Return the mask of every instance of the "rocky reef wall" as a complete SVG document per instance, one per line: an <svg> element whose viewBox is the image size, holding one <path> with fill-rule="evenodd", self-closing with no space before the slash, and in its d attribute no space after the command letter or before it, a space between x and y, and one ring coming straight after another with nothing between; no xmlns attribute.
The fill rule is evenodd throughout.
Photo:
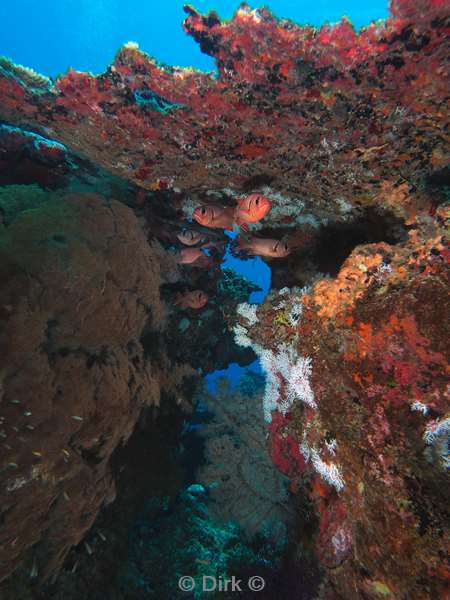
<svg viewBox="0 0 450 600"><path fill-rule="evenodd" d="M357 34L347 20L318 30L274 18L267 10L241 7L230 22L223 22L213 13L204 17L188 6L184 28L217 63L218 77L194 71L160 66L131 43L119 51L112 66L99 77L70 70L54 83L4 59L0 65L0 118L13 123L35 127L47 137L59 140L83 156L148 190L170 188L191 193L253 189L266 183L286 197L296 210L280 212L280 224L304 217L336 220L367 205L395 206L400 190L412 188L407 213L426 207L427 199L415 193L427 177L436 177L448 164L448 107L446 103L448 71L448 12L445 0L416 1L396 0L391 5L392 16L385 24L373 24Z"/></svg>
<svg viewBox="0 0 450 600"><path fill-rule="evenodd" d="M59 570L71 546L79 543L94 521L100 508L114 499L115 487L110 468L110 456L132 433L144 406L159 405L161 384L165 378L175 384L177 373L168 359L151 361L140 337L162 330L163 306L160 296L160 260L150 246L133 212L121 203L95 194L52 195L35 186L12 186L1 187L0 200L4 222L0 229L1 328L0 332L1 364L1 483L2 536L1 577L6 577L26 556L31 574L45 576ZM164 355L164 348L154 349L153 355Z"/></svg>
<svg viewBox="0 0 450 600"><path fill-rule="evenodd" d="M449 493L448 466L449 399L448 394L448 304L446 300L449 280L448 210L440 209L435 216L418 218L407 242L393 246L384 243L360 246L353 251L335 279L322 279L311 287L273 292L262 308L241 305L235 331L237 342L252 347L261 358L267 379L263 410L269 424L273 460L293 481L292 490L311 499L319 523L315 533L315 553L325 573L323 588L327 598L416 598L445 597L449 576L444 560L449 519L447 498Z"/></svg>

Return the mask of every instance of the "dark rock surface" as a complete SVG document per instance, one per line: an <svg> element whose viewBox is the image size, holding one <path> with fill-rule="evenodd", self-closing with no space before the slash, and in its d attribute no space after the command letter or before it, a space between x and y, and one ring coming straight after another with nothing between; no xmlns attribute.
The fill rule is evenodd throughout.
<svg viewBox="0 0 450 600"><path fill-rule="evenodd" d="M159 296L160 264L150 249L133 213L119 202L91 194L54 198L48 196L34 208L18 211L0 231L0 277L2 284L0 345L1 363L1 483L2 534L1 578L10 573L27 554L30 569L46 576L60 567L71 546L77 544L92 525L101 506L114 499L114 485L108 465L112 452L131 435L143 406L159 402L160 373L145 358L140 338L145 327L160 328L161 304Z"/></svg>

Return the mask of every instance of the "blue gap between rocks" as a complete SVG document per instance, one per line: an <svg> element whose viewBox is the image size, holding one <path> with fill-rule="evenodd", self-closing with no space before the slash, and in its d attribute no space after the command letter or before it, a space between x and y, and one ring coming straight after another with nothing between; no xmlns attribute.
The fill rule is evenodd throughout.
<svg viewBox="0 0 450 600"><path fill-rule="evenodd" d="M271 284L271 268L259 257L254 257L243 260L232 255L230 245L228 243L221 268L229 268L261 287L261 291L251 293L249 297L248 302L252 304L261 304L264 300L269 292ZM245 373L248 370L258 373L262 373L259 360L258 359L246 367L242 367L235 363L230 363L226 369L215 371L205 376L206 383L209 391L212 392L216 391L217 380L222 377L226 377L229 381L231 387L238 386L241 378ZM236 233L229 231L225 231L225 234L232 240L236 237Z"/></svg>

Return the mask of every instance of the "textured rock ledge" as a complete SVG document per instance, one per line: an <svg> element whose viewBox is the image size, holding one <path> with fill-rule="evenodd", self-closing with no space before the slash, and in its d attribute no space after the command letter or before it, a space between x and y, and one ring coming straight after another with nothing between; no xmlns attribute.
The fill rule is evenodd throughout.
<svg viewBox="0 0 450 600"><path fill-rule="evenodd" d="M131 43L121 49L110 69L98 76L71 71L52 84L48 80L5 61L0 64L0 118L13 123L36 127L48 137L56 139L105 168L149 190L167 187L189 192L252 189L270 182L274 190L293 197L298 208L319 218L337 219L349 210L369 204L388 206L397 203L400 188L408 193L407 213L424 207L425 198L416 193L426 179L440 172L448 162L448 108L445 103L448 74L448 11L444 0L421 1L397 0L391 6L392 16L385 25L372 25L357 35L347 21L318 30L275 19L267 10L239 9L232 21L223 23L213 14L203 17L189 7L184 27L208 54L217 59L219 78L190 70L161 67Z"/></svg>

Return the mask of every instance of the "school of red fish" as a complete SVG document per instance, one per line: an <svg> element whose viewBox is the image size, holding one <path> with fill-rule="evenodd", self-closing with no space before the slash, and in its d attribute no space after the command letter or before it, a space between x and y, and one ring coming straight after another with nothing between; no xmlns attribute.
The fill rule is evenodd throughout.
<svg viewBox="0 0 450 600"><path fill-rule="evenodd" d="M248 232L248 225L262 220L269 212L272 205L269 199L263 195L256 193L238 199L236 207L224 207L216 205L208 205L197 207L193 213L193 219L203 227L215 229L233 230L236 225L244 232ZM187 247L181 249L177 256L177 264L188 265L203 268L210 268L215 262L213 258L205 253L204 249L214 247L214 243L208 243L205 235L194 230L185 229L176 236L180 243ZM252 236L237 237L237 247L250 256L261 256L271 258L283 258L289 255L291 250L287 242L280 240ZM209 299L206 293L199 289L177 294L174 304L182 308L201 309L206 305Z"/></svg>

